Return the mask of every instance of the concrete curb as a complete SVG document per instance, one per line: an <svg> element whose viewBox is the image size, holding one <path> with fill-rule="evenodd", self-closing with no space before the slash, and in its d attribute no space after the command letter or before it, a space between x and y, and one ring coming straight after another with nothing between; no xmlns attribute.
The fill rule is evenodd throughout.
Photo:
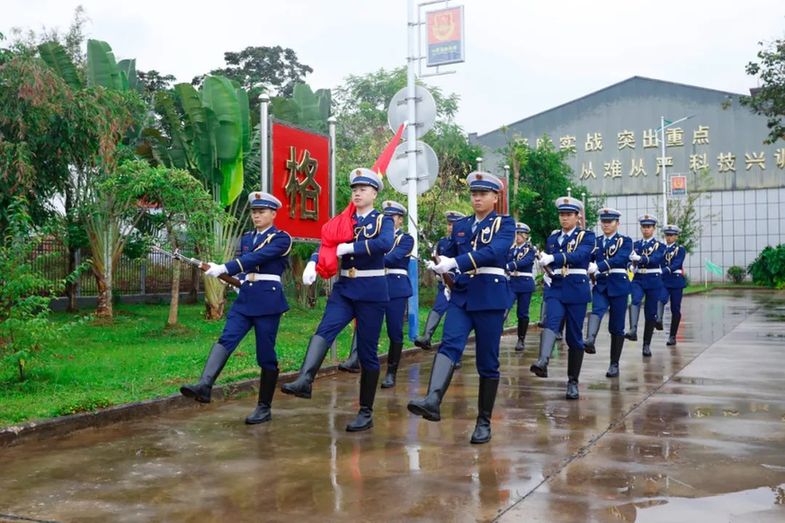
<svg viewBox="0 0 785 523"><path fill-rule="evenodd" d="M178 394L165 397L119 405L95 411L26 422L22 424L10 426L0 429L0 449L24 442L37 441L66 435L74 431L91 428L95 429L118 422L128 421L161 414L174 409L199 408L204 405ZM213 390L212 399L220 401L230 399L240 394L257 390L258 377L217 386ZM337 364L321 368L317 375L317 379L338 374ZM278 385L294 380L298 374L298 370L279 375ZM402 351L402 358L411 358L420 353L426 352L419 348L412 347ZM503 334L515 332L516 326L504 329ZM385 363L388 355L384 354L379 357L381 363ZM427 353L435 353L439 344L434 344L434 348ZM474 341L473 335L468 341Z"/></svg>

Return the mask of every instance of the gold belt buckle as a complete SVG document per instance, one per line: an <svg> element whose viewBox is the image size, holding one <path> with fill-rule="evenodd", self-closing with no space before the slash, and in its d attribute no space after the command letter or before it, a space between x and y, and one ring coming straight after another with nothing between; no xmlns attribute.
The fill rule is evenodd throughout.
<svg viewBox="0 0 785 523"><path fill-rule="evenodd" d="M565 266L563 266L561 270L561 273L562 277L566 277L568 273L568 268Z"/></svg>
<svg viewBox="0 0 785 523"><path fill-rule="evenodd" d="M353 278L357 277L356 276L357 271L355 267L351 267L348 271L348 277Z"/></svg>

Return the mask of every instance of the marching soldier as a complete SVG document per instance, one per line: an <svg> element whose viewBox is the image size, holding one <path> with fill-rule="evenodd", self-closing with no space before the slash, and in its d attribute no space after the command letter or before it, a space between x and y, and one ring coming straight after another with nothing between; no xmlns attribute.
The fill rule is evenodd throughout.
<svg viewBox="0 0 785 523"><path fill-rule="evenodd" d="M645 296L644 315L645 319L642 352L644 357L651 357L650 343L656 324L662 320L657 318L658 304L662 296L663 290L661 265L664 258L665 246L655 238L654 233L657 220L655 216L648 214L639 216L640 227L643 238L633 243L633 251L629 258L633 265L635 275L632 282L631 291L632 297L629 311L630 329L624 336L631 341L637 341L637 327L641 304Z"/></svg>
<svg viewBox="0 0 785 523"><path fill-rule="evenodd" d="M621 214L617 209L604 208L599 211L602 230L604 234L596 238L596 245L589 268L589 275L594 274L596 282L592 292L592 312L589 316L585 349L588 354L596 353L595 342L604 314L609 311L609 322L608 329L611 336L610 365L605 377L619 377L619 363L624 341L625 315L630 286L626 268L632 249L632 239L618 233L619 221Z"/></svg>
<svg viewBox="0 0 785 523"><path fill-rule="evenodd" d="M374 202L383 185L378 175L369 169L357 168L350 175L350 186L352 190L352 201L356 208L354 242L338 244L337 253L341 258L340 276L329 298L321 321L310 341L298 378L282 386L282 392L304 398L311 398L312 384L330 346L341 330L356 317L357 352L361 368L359 410L357 417L345 427L348 432L369 430L373 425L372 413L380 367L377 355L377 345L386 306L389 301L388 285L384 267L384 256L393 246L394 226L392 217L383 215L373 208ZM312 285L316 278L317 251L311 258L303 273L303 284Z"/></svg>
<svg viewBox="0 0 785 523"><path fill-rule="evenodd" d="M201 377L197 384L181 386L180 391L183 395L204 403L210 403L212 387L231 354L251 328L255 328L257 364L261 367L259 394L257 408L244 420L248 424L255 424L271 421L271 405L279 372L275 346L280 317L289 308L283 292L281 276L287 266L292 240L289 234L276 228L273 222L282 203L273 195L263 192L254 192L249 195L251 215L255 230L241 236L239 257L222 265L211 263L206 275L216 277L222 274L237 275L244 274L238 296L230 309L222 335L212 348Z"/></svg>
<svg viewBox="0 0 785 523"><path fill-rule="evenodd" d="M495 175L474 171L466 178L470 189L474 215L463 218L454 223L449 247L437 264L427 263L429 268L440 274L456 268L458 272L447 309L442 343L434 359L426 395L421 399L410 401L407 407L409 411L431 421L440 421L440 405L449 386L455 365L459 362L471 330L475 330L477 367L480 377L477 421L470 441L477 444L489 441L491 437L491 417L499 382L499 344L504 322L505 306L509 298L509 285L505 270L507 253L514 238L515 222L508 216L498 216L494 210L503 183Z"/></svg>
<svg viewBox="0 0 785 523"><path fill-rule="evenodd" d="M681 317L681 305L683 289L688 285L683 275L683 264L686 253L685 249L676 243L680 234L680 228L675 225L666 225L664 230L666 245L663 264L662 264L664 291L663 297L664 301L659 302L658 316L661 322L664 314L664 306L670 299L671 313L671 321L668 339L666 345L671 346L676 345L676 337Z"/></svg>
<svg viewBox="0 0 785 523"><path fill-rule="evenodd" d="M530 227L524 223L518 222L515 229L516 235L515 243L508 252L506 269L509 273L511 291L513 295L513 304L517 301L517 316L518 320L517 331L517 340L515 351L522 352L525 347L525 339L529 323L529 309L532 293L536 290L532 271L535 258L535 249L529 242Z"/></svg>
<svg viewBox="0 0 785 523"><path fill-rule="evenodd" d="M444 283L440 278L433 307L427 317L423 334L415 339L414 344L419 347L425 350L431 350L431 340L433 335L448 307L448 300L446 296ZM436 246L434 256L443 256L448 251L452 232L453 224L465 216L462 212L448 210L445 214L447 221L447 235L439 240Z"/></svg>
<svg viewBox="0 0 785 523"><path fill-rule="evenodd" d="M403 347L403 326L407 300L413 293L411 283L408 276L408 266L415 240L401 229L406 211L405 207L397 202L386 200L383 204L383 214L393 218L395 230L394 235L395 240L392 250L385 255L384 261L390 298L385 311L388 337L390 341L387 364L387 372L380 388L390 388L395 385L396 375ZM352 339L352 345L350 354L346 361L339 365L339 369L348 372L360 372L360 367L357 352L357 340L356 329Z"/></svg>
<svg viewBox="0 0 785 523"><path fill-rule="evenodd" d="M578 382L584 353L584 345L582 337L582 328L588 302L591 300L591 289L587 270L595 243L595 236L593 232L581 229L578 225L579 214L583 212L583 203L579 200L568 196L556 199L555 204L558 210L561 229L547 238L545 253L541 255L539 261L546 271L546 278L549 288L544 297L547 308L545 319L546 324L541 334L540 342L539 359L530 367L531 372L540 377L547 377L547 368L552 350L563 319L566 318L566 340L569 348L568 363L568 380L566 398L572 400L579 398Z"/></svg>

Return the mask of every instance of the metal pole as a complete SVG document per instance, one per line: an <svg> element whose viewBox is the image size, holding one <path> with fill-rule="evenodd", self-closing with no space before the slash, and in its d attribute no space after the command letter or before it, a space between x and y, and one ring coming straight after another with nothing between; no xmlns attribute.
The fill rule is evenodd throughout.
<svg viewBox="0 0 785 523"><path fill-rule="evenodd" d="M328 124L330 144L330 216L333 217L336 213L335 195L336 165L336 124L337 120L335 116L331 116L327 120Z"/></svg>
<svg viewBox="0 0 785 523"><path fill-rule="evenodd" d="M269 122L269 95L262 93L258 98L260 102L260 160L261 191L268 192L269 160L268 162Z"/></svg>
<svg viewBox="0 0 785 523"><path fill-rule="evenodd" d="M482 170L483 159L482 157L478 157L476 158L477 170L480 171Z"/></svg>
<svg viewBox="0 0 785 523"><path fill-rule="evenodd" d="M510 201L510 165L504 165L505 177L505 192L506 208L506 212L508 215L511 214ZM519 217L515 216L516 220Z"/></svg>
<svg viewBox="0 0 785 523"><path fill-rule="evenodd" d="M587 227L587 208L586 204L587 202L586 197L586 193L582 191L582 200L584 212L583 213L583 226L582 226L585 230Z"/></svg>
<svg viewBox="0 0 785 523"><path fill-rule="evenodd" d="M408 191L408 210L409 216L408 229L414 240L414 245L409 265L409 275L413 290L413 295L409 298L408 309L409 336L412 341L418 334L418 289L419 283L417 262L418 252L418 233L416 225L419 221L417 201L417 191L418 179L416 155L417 144L416 127L416 83L415 70L419 56L419 50L417 46L417 34L419 30L416 13L417 9L415 0L407 0L407 39L408 43L407 66L407 113L408 125L406 130L408 173L407 171Z"/></svg>
<svg viewBox="0 0 785 523"><path fill-rule="evenodd" d="M661 225L666 225L668 222L667 199L667 185L665 147L665 121L664 116L661 116L661 146L662 184L662 204L663 212Z"/></svg>

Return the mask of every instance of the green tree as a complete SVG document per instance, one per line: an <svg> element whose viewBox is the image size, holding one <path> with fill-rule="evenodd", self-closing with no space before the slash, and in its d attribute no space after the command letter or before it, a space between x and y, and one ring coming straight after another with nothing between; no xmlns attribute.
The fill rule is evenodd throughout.
<svg viewBox="0 0 785 523"><path fill-rule="evenodd" d="M748 75L756 77L760 86L752 91L751 96L742 96L739 103L750 108L754 113L766 116L768 120L769 135L764 143L774 143L780 139L785 139L785 124L782 119L785 114L785 39L778 39L769 44L758 42L762 48L757 54L758 61L750 61L745 68Z"/></svg>
<svg viewBox="0 0 785 523"><path fill-rule="evenodd" d="M593 198L589 190L584 186L580 185L567 161L569 150L556 150L552 142L545 136L538 148L533 148L525 143L518 135L508 136L507 144L501 151L513 169L517 166L519 173L511 172L513 190L510 196L511 214L531 227L531 240L536 244L543 244L553 230L559 228L558 214L555 209L554 202L559 197L567 195L569 187L573 196L580 199L585 192L587 199L586 222L591 229L596 222L597 210L602 204L601 199Z"/></svg>

